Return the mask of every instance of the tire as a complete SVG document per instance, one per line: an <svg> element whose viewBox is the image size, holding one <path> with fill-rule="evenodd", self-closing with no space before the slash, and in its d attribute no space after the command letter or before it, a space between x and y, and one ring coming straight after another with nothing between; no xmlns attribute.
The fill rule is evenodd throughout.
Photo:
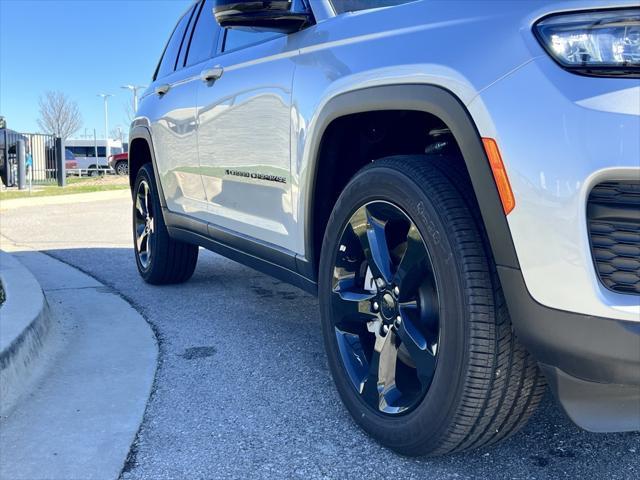
<svg viewBox="0 0 640 480"><path fill-rule="evenodd" d="M411 456L434 456L491 445L513 434L525 424L541 400L546 385L535 361L515 338L500 285L482 227L474 219L474 209L455 176L448 177L425 156L380 159L359 171L342 192L329 219L322 246L319 274L319 295L323 334L330 369L340 395L347 409L359 425L379 442L401 454ZM384 245L390 253L391 282L385 282L383 270L375 265L382 257L372 245ZM422 245L427 254L408 265L419 265L418 273L409 274L403 260L410 250L416 253L416 245ZM396 351L392 378L382 366L392 354L377 353L378 341ZM425 365L425 351L433 357L431 374L424 374ZM389 290L394 282L401 286L406 299ZM374 278L373 287L363 284L369 274ZM355 300L359 303L355 311L344 306ZM382 224L382 242L374 232ZM407 288L402 284L408 277L413 283ZM377 386L372 398L369 382ZM411 290L417 290L416 300L411 300ZM366 331L359 324L368 320ZM377 285L380 275L384 289ZM384 312L393 306L396 313ZM387 343L388 332L395 332Z"/></svg>
<svg viewBox="0 0 640 480"><path fill-rule="evenodd" d="M120 161L116 163L115 167L115 171L117 175L122 176L127 176L128 174L128 162L126 161Z"/></svg>
<svg viewBox="0 0 640 480"><path fill-rule="evenodd" d="M137 175L134 186L133 207L133 235L135 258L139 273L145 282L156 285L181 283L190 279L195 269L199 251L197 246L173 239L169 235L163 217L157 189L155 183L152 165L148 163L141 167Z"/></svg>

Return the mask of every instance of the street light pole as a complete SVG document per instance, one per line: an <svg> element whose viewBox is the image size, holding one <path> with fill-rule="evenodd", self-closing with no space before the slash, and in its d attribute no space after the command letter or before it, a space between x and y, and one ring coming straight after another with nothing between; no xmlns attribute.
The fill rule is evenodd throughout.
<svg viewBox="0 0 640 480"><path fill-rule="evenodd" d="M138 109L138 90L146 88L146 86L135 85L127 84L129 85L125 85L121 86L121 88L130 90L133 94L133 98L134 116Z"/></svg>
<svg viewBox="0 0 640 480"><path fill-rule="evenodd" d="M105 136L106 146L105 150L107 159L110 155L109 135L108 124L108 98L114 96L111 94L107 94L101 93L101 94L96 95L103 98L104 102L104 112L105 132ZM98 160L96 157L96 163Z"/></svg>

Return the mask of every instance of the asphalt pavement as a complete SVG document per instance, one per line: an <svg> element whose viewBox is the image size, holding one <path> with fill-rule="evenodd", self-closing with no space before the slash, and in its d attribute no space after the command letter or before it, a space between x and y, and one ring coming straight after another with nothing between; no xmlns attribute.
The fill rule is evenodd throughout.
<svg viewBox="0 0 640 480"><path fill-rule="evenodd" d="M155 287L144 284L137 274L131 244L129 198L70 205L44 205L2 211L0 233L18 244L33 246L84 271L118 292L152 325L160 345L159 363L153 390L142 425L122 474L122 479L324 478L535 479L589 478L640 479L640 433L594 434L575 428L549 395L524 430L500 445L490 449L432 459L403 458L376 444L355 425L339 400L329 373L321 339L317 300L302 291L202 249L195 275L186 285Z"/></svg>

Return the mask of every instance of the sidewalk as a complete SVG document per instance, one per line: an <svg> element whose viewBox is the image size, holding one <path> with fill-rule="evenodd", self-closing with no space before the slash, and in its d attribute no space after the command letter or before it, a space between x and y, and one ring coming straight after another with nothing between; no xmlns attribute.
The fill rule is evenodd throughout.
<svg viewBox="0 0 640 480"><path fill-rule="evenodd" d="M0 479L116 479L120 474L143 417L154 379L158 352L155 336L146 322L126 301L94 279L67 265L39 252L24 251L12 254L31 271L41 285L48 303L52 327L51 351L46 367L30 390L21 397L7 417L0 420Z"/></svg>

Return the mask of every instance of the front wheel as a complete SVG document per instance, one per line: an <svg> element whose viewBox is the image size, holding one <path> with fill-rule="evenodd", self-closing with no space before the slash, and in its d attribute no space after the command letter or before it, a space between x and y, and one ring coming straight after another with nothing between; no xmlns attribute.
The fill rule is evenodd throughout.
<svg viewBox="0 0 640 480"><path fill-rule="evenodd" d="M146 164L138 172L134 186L133 211L133 234L135 258L139 273L146 282L152 284L168 284L185 282L191 277L195 269L199 251L197 246L176 240L170 237L161 211L161 207L155 183L151 164Z"/></svg>
<svg viewBox="0 0 640 480"><path fill-rule="evenodd" d="M350 181L338 200L327 225L320 262L319 289L323 331L329 365L341 398L357 423L381 443L405 455L436 455L488 445L510 435L524 424L541 399L545 384L534 361L514 337L498 281L470 207L454 184L424 156L382 159L364 168Z"/></svg>

